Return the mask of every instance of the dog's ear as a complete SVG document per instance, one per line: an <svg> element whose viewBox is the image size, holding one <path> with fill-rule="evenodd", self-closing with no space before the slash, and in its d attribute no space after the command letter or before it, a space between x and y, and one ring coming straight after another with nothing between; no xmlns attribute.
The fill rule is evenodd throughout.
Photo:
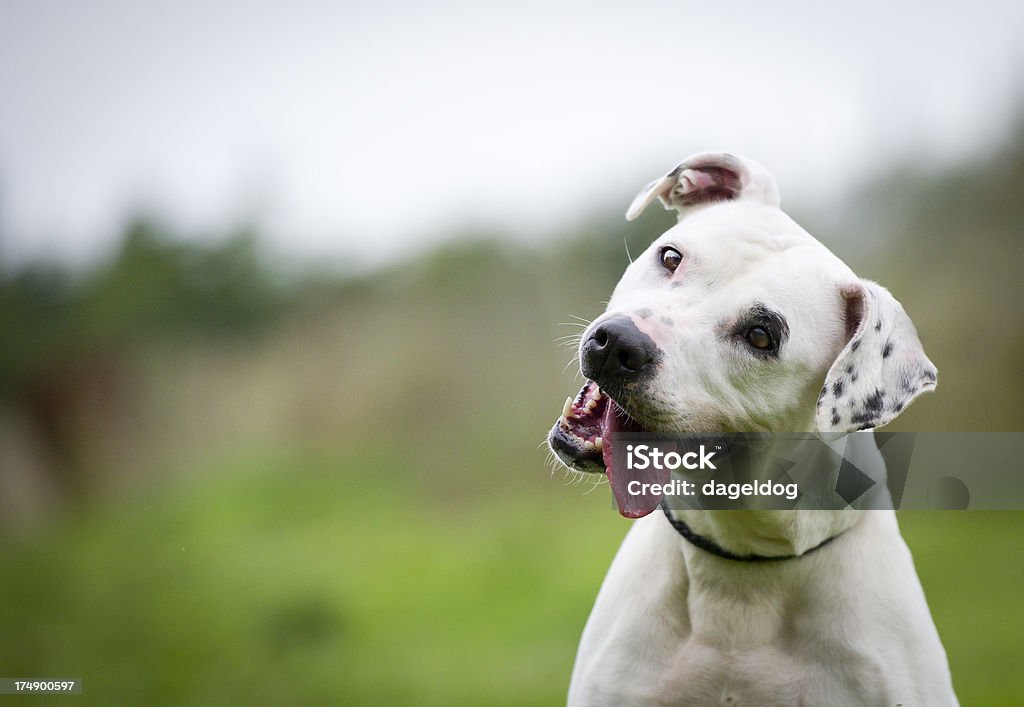
<svg viewBox="0 0 1024 707"><path fill-rule="evenodd" d="M655 198L659 199L665 208L678 210L680 219L694 207L727 200L751 199L776 207L781 203L775 178L760 163L726 153L702 153L690 157L682 162L662 178L653 181L643 188L627 209L626 218L631 221L638 217Z"/></svg>
<svg viewBox="0 0 1024 707"><path fill-rule="evenodd" d="M937 380L936 368L925 354L913 324L898 301L884 288L872 282L863 280L839 288L839 297L846 324L847 342L829 370L817 401L816 422L819 434L833 436L884 425L896 417L918 396L935 388Z"/></svg>

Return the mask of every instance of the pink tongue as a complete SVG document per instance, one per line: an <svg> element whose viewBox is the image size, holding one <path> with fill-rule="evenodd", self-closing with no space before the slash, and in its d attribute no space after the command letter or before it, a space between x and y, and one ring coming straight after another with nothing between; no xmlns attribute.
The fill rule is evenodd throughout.
<svg viewBox="0 0 1024 707"><path fill-rule="evenodd" d="M628 469L626 443L618 443L615 438L619 432L630 433L644 432L643 428L621 413L613 402L609 401L606 407L602 431L603 456L609 481L621 515L628 518L639 518L647 515L657 508L662 499L662 494L656 494L642 488L643 484L664 484L669 481L670 473L668 469L655 469L649 468L642 470ZM628 487L632 481L640 482L633 487L641 486L644 493L631 494Z"/></svg>

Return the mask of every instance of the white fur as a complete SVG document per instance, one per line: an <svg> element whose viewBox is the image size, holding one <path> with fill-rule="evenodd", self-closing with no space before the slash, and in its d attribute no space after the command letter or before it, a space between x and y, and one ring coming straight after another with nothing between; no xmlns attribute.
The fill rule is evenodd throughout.
<svg viewBox="0 0 1024 707"><path fill-rule="evenodd" d="M839 533L837 540L801 558L761 564L722 559L688 543L658 511L635 522L610 568L582 636L569 690L569 705L957 705L946 657L893 511L690 511L676 512L696 531L737 554L800 554ZM738 157L705 154L692 158L644 189L629 210L633 218L656 198L681 212L679 223L661 236L626 270L596 328L607 316L628 315L665 353L653 384L621 404L651 431L817 431L832 441L853 429L884 425L918 395L935 387L935 374L902 307L882 288L861 278L780 210L776 183L763 167ZM777 361L760 361L727 335L732 318L753 300L785 313L791 333ZM743 191L733 200L688 205L675 198L700 183L688 170L718 164L739 173ZM675 273L665 273L658 256L666 245L680 250L685 260ZM876 413L863 405L866 397L880 393L885 407ZM860 324L851 332L851 301L856 303ZM840 395L831 391L839 378L843 384Z"/></svg>

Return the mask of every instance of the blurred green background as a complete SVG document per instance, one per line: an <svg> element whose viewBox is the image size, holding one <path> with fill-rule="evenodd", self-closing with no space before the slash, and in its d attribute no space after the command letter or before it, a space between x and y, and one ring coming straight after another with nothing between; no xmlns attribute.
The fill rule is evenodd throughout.
<svg viewBox="0 0 1024 707"><path fill-rule="evenodd" d="M536 247L512 244L500 231L479 230L424 256L351 277L323 269L280 268L265 255L253 228L199 242L142 215L126 229L116 254L90 269L66 270L46 262L4 269L0 298L0 674L84 678L83 704L282 704L551 705L563 701L578 636L612 555L629 525L612 510L606 486L579 486L549 467L541 443L565 396L576 390L570 351L556 345L579 318L595 317L627 261L671 221L663 212L626 225L615 208ZM904 304L941 373L938 393L920 400L898 423L903 430L1024 430L1021 276L1024 264L1024 128L996 150L939 172L899 168L848 194L841 212L794 214L860 274L884 282ZM900 518L950 658L956 687L964 705L1024 704L1024 614L1020 608L1022 513L906 512Z"/></svg>

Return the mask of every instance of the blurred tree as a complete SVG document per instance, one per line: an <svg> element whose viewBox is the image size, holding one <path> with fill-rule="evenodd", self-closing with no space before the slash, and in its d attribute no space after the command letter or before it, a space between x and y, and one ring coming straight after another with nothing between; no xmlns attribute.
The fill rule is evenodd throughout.
<svg viewBox="0 0 1024 707"><path fill-rule="evenodd" d="M264 262L254 230L243 228L208 246L174 237L153 220L138 217L126 229L114 258L89 272L72 274L47 263L29 265L19 271L0 276L0 330L5 344L0 348L0 401L19 410L42 440L40 447L59 488L74 492L84 489L80 456L92 437L118 435L118 420L125 415L124 383L131 371L132 350L159 341L188 341L192 336L228 338L256 334L266 330L291 303L291 289Z"/></svg>

